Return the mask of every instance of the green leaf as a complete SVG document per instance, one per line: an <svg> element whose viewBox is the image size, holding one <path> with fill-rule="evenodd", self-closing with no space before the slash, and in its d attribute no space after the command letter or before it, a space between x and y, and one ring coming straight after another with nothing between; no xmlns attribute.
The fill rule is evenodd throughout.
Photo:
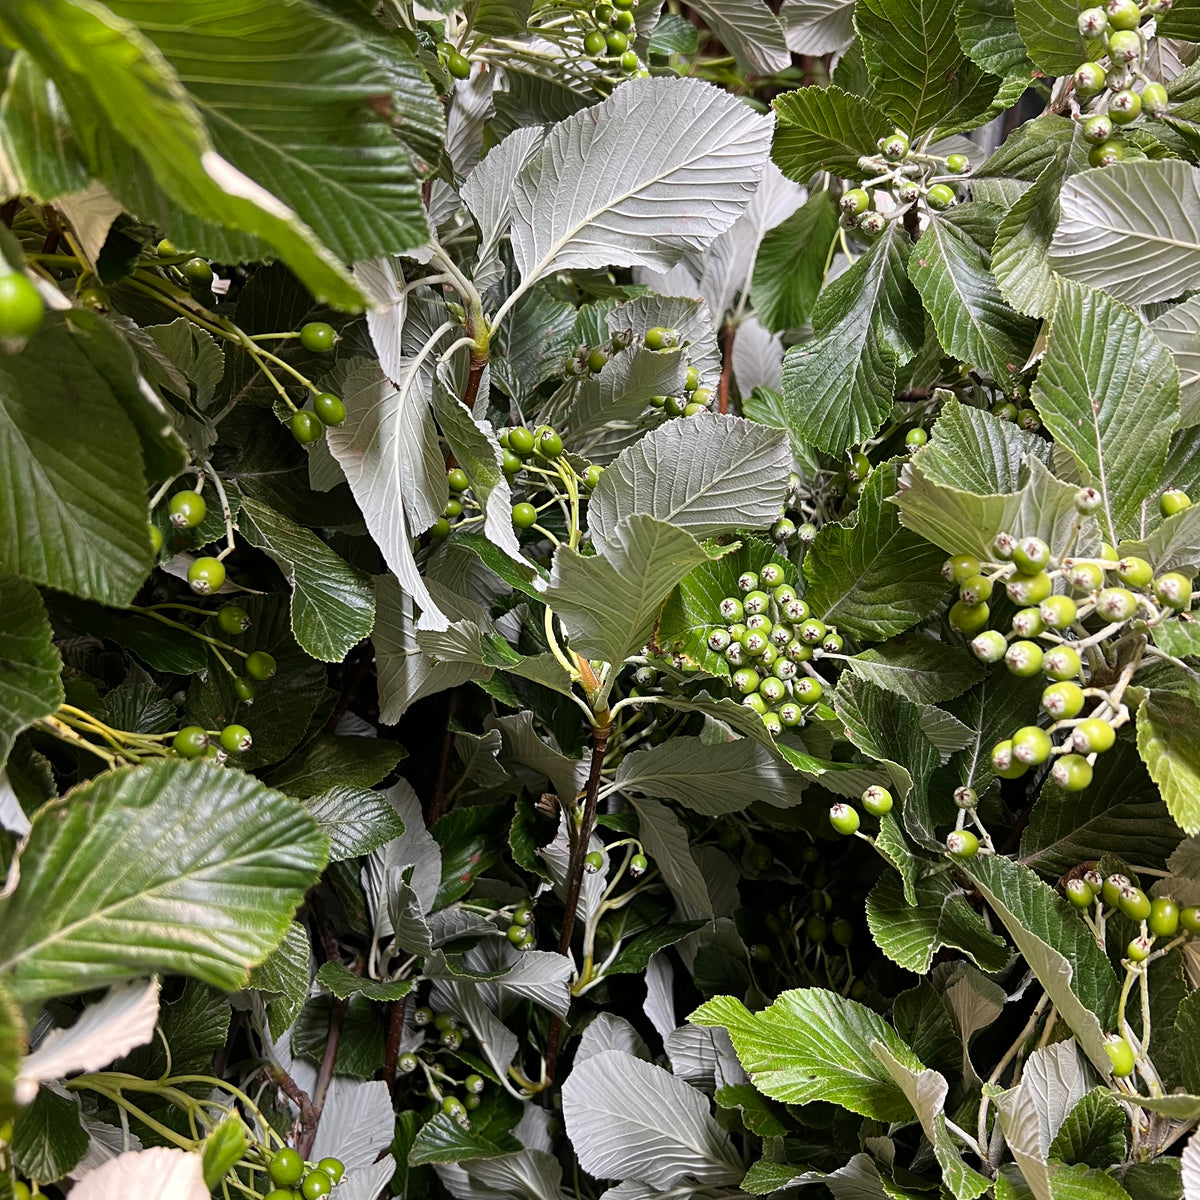
<svg viewBox="0 0 1200 1200"><path fill-rule="evenodd" d="M1049 467L1051 447L1034 433L1023 430L1014 423L1003 421L986 410L960 403L957 399L946 399L932 429L930 442L915 456L922 473L935 483L983 496L1016 492L1023 486L1023 471L1028 457L1033 456Z"/></svg>
<svg viewBox="0 0 1200 1200"><path fill-rule="evenodd" d="M4 986L0 983L0 1120L6 1121L16 1115L15 1088L21 1056L27 1049L27 1034L23 1017L19 1006Z"/></svg>
<svg viewBox="0 0 1200 1200"><path fill-rule="evenodd" d="M983 370L1006 389L1022 371L1033 343L1036 328L1034 322L1011 309L1002 297L989 267L989 256L950 215L931 220L909 260L909 275L921 296L942 347L952 355Z"/></svg>
<svg viewBox="0 0 1200 1200"><path fill-rule="evenodd" d="M532 0L468 0L465 6L466 15L470 26L476 33L502 37L520 37L524 35L532 6Z"/></svg>
<svg viewBox="0 0 1200 1200"><path fill-rule="evenodd" d="M605 969L605 975L628 974L644 974L651 958L660 951L669 948L708 923L702 920L682 922L661 922L648 930L624 941L618 954Z"/></svg>
<svg viewBox="0 0 1200 1200"><path fill-rule="evenodd" d="M763 0L697 0L692 6L728 53L734 54L740 68L752 74L768 75L785 70L791 65L791 55L785 42L783 29L774 13Z"/></svg>
<svg viewBox="0 0 1200 1200"><path fill-rule="evenodd" d="M282 938L308 887L315 883L327 857L327 841L298 805L235 769L223 770L204 762L166 761L113 771L74 789L65 800L36 814L17 890L0 903L0 975L21 1003L85 991L157 970L187 974L232 991L244 985L250 967L263 960Z"/></svg>
<svg viewBox="0 0 1200 1200"><path fill-rule="evenodd" d="M783 393L790 432L799 439L836 456L873 436L890 409L898 370L916 354L924 340L924 326L919 297L906 275L911 245L899 222L894 222L853 266L822 290L812 317L815 339L789 348L784 360Z"/></svg>
<svg viewBox="0 0 1200 1200"><path fill-rule="evenodd" d="M302 923L293 920L283 940L261 965L251 970L248 988L271 994L273 998L265 997L268 1023L272 1037L279 1038L294 1022L302 1010L309 993L311 953L308 932Z"/></svg>
<svg viewBox="0 0 1200 1200"><path fill-rule="evenodd" d="M337 785L368 789L383 780L408 755L403 746L394 741L373 737L345 736L321 733L309 741L288 760L266 772L262 777L268 785L300 799L316 796Z"/></svg>
<svg viewBox="0 0 1200 1200"><path fill-rule="evenodd" d="M886 502L895 492L898 468L894 462L877 466L868 479L852 518L823 526L803 562L808 585L804 596L812 611L826 623L856 638L880 641L900 633L929 615L944 599L946 588L939 571L944 558L939 549L903 527L896 506Z"/></svg>
<svg viewBox="0 0 1200 1200"><path fill-rule="evenodd" d="M986 677L986 669L973 657L954 645L931 638L915 636L887 642L848 659L846 665L855 675L885 690L893 691L918 705L934 704L956 697Z"/></svg>
<svg viewBox="0 0 1200 1200"><path fill-rule="evenodd" d="M0 631L0 770L5 765L16 735L27 726L40 718L53 714L63 702L64 696L60 675L62 664L40 596L33 586L13 576L0 575L0 610L4 615Z"/></svg>
<svg viewBox="0 0 1200 1200"><path fill-rule="evenodd" d="M1104 294L1062 281L1045 352L1031 396L1049 433L1073 456L1084 482L1101 490L1106 502L1097 516L1111 545L1140 531L1142 506L1158 485L1171 433L1179 420L1178 373L1168 350L1131 311Z"/></svg>
<svg viewBox="0 0 1200 1200"><path fill-rule="evenodd" d="M65 319L55 315L18 355L0 356L0 492L8 497L5 519L0 525L0 568L64 591L118 606L131 602L151 566L145 481L136 431L104 373L91 361L88 338Z"/></svg>
<svg viewBox="0 0 1200 1200"><path fill-rule="evenodd" d="M76 127L101 134L97 144L107 182L137 192L133 174L147 167L157 185L186 210L200 219L263 239L282 256L313 293L340 307L359 307L362 297L343 266L298 217L215 149L198 107L155 45L132 24L94 0L24 0L8 7L0 23L10 41L24 47L58 86ZM181 19L178 37L192 36Z"/></svg>
<svg viewBox="0 0 1200 1200"><path fill-rule="evenodd" d="M632 422L645 410L653 396L678 394L682 391L688 362L682 349L653 352L638 344L622 353L612 355L601 372L578 381L571 380L564 384L559 395L573 398L559 425L568 443L585 455L610 423Z"/></svg>
<svg viewBox="0 0 1200 1200"><path fill-rule="evenodd" d="M1100 170L1089 170L1066 181L1060 195L1061 217L1051 245L1049 262L1052 269L1074 282L1105 290L1118 300L1134 306L1177 297L1189 291L1200 263L1200 169L1176 159L1120 163Z"/></svg>
<svg viewBox="0 0 1200 1200"><path fill-rule="evenodd" d="M466 1129L445 1113L438 1113L423 1125L415 1137L408 1158L409 1164L415 1166L436 1163L451 1163L494 1158L519 1152L523 1147L510 1131L516 1120L504 1108L494 1110L477 1109ZM486 1113L482 1120L479 1113Z"/></svg>
<svg viewBox="0 0 1200 1200"><path fill-rule="evenodd" d="M1032 61L1043 73L1050 76L1069 75L1083 62L1093 57L1079 32L1077 20L1080 11L1087 4L1076 0L1015 0L1015 18L1017 29Z"/></svg>
<svg viewBox="0 0 1200 1200"><path fill-rule="evenodd" d="M914 1111L902 1091L872 1052L872 1042L880 1042L899 1062L918 1072L924 1067L891 1027L871 1009L824 989L798 989L782 993L767 1009L753 1014L733 996L718 997L699 1007L688 1019L693 1025L726 1027L741 1062L757 1088L768 1097L799 1106L815 1100L827 1101L881 1121L911 1121Z"/></svg>
<svg viewBox="0 0 1200 1200"><path fill-rule="evenodd" d="M19 1114L14 1123L11 1141L12 1156L18 1171L32 1181L45 1184L61 1179L81 1161L88 1147L88 1137L81 1124L78 1099L61 1096L44 1086L39 1088L34 1102Z"/></svg>
<svg viewBox="0 0 1200 1200"><path fill-rule="evenodd" d="M1115 1022L1118 986L1112 966L1074 909L1030 871L1000 855L980 855L961 864L998 916L1096 1069L1106 1078L1112 1068L1104 1044L1104 1034Z"/></svg>
<svg viewBox="0 0 1200 1200"><path fill-rule="evenodd" d="M40 68L26 52L17 50L9 64L6 85L0 98L0 190L6 195L28 195L44 203L87 188L89 178L82 152L71 131L70 122L59 95Z"/></svg>
<svg viewBox="0 0 1200 1200"><path fill-rule="evenodd" d="M694 55L698 48L699 32L695 25L680 15L666 12L659 19L651 36L649 48L651 55L659 55L668 56L673 54Z"/></svg>
<svg viewBox="0 0 1200 1200"><path fill-rule="evenodd" d="M317 979L340 999L347 999L354 995L360 995L370 1000L385 1002L403 999L417 986L417 979L405 979L382 982L354 974L342 963L330 960L324 963L317 973Z"/></svg>
<svg viewBox="0 0 1200 1200"><path fill-rule="evenodd" d="M1112 1093L1102 1088L1095 1088L1087 1093L1072 1109L1055 1136L1049 1151L1050 1158L1069 1164L1079 1164L1103 1170L1124 1159L1127 1152L1126 1128L1128 1119L1122 1106Z"/></svg>
<svg viewBox="0 0 1200 1200"><path fill-rule="evenodd" d="M953 0L861 0L856 4L854 21L863 49L874 100L911 139L938 127L959 128L987 111L999 85L999 80L980 71L964 54L956 36Z"/></svg>
<svg viewBox="0 0 1200 1200"><path fill-rule="evenodd" d="M789 1126L779 1113L777 1106L773 1105L750 1084L727 1084L718 1088L714 1094L714 1099L719 1106L726 1109L738 1109L748 1130L760 1137L783 1137L789 1130Z"/></svg>
<svg viewBox="0 0 1200 1200"><path fill-rule="evenodd" d="M784 433L729 414L704 413L686 421L669 421L624 450L605 470L588 506L588 527L594 543L602 553L613 527L632 514L647 514L701 539L736 530L764 529L778 519L786 494L791 458Z"/></svg>
<svg viewBox="0 0 1200 1200"><path fill-rule="evenodd" d="M513 200L512 252L525 286L559 270L637 266L666 269L688 252L701 250L733 224L749 199L769 149L772 124L733 96L695 79L655 78L629 81L606 100L553 126L541 147L518 177ZM673 129L669 143L639 136L652 124Z"/></svg>
<svg viewBox="0 0 1200 1200"><path fill-rule="evenodd" d="M935 953L944 947L960 950L985 972L1001 971L1012 957L1004 939L989 931L980 914L970 907L964 892L944 873L919 879L915 886L916 904L906 901L900 878L887 871L867 896L866 917L873 939L880 950L900 966L921 975L929 973Z"/></svg>
<svg viewBox="0 0 1200 1200"><path fill-rule="evenodd" d="M339 862L366 854L404 833L404 824L382 793L348 785L338 785L321 794L305 798L303 804L316 821L320 829L330 839L330 862Z"/></svg>
<svg viewBox="0 0 1200 1200"><path fill-rule="evenodd" d="M1132 746L1121 739L1111 751L1097 758L1093 783L1082 792L1065 792L1048 779L1043 785L1022 837L1018 861L1054 881L1078 863L1097 860L1117 846L1128 866L1160 870L1179 841L1179 832Z"/></svg>
<svg viewBox="0 0 1200 1200"><path fill-rule="evenodd" d="M966 0L957 8L956 19L959 40L967 57L984 70L1001 78L1016 74L1026 80L1032 79L1034 69L1017 29L1015 19L1014 0Z"/></svg>
<svg viewBox="0 0 1200 1200"><path fill-rule="evenodd" d="M645 853L656 866L675 901L679 914L688 919L705 917L715 919L713 904L705 878L691 850L687 828L671 809L657 800L644 796L630 799L630 805L637 816L639 833Z"/></svg>
<svg viewBox="0 0 1200 1200"><path fill-rule="evenodd" d="M708 553L690 534L652 517L638 514L626 517L614 526L604 554L586 558L564 546L555 553L550 584L544 592L544 601L557 613L570 636L572 648L583 656L617 664L646 643L670 591L697 565L718 555Z"/></svg>
<svg viewBox="0 0 1200 1200"><path fill-rule="evenodd" d="M806 87L777 97L774 102L777 125L772 151L773 160L788 178L805 184L816 173L824 170L840 177L861 181L871 177L871 172L859 165L859 158L878 154L877 141L892 132L893 125L884 114L863 99L831 85L824 87Z"/></svg>
<svg viewBox="0 0 1200 1200"><path fill-rule="evenodd" d="M1193 298L1170 308L1151 321L1151 327L1155 333L1173 353L1180 377L1180 403L1181 411L1180 428L1187 428L1200 424L1200 298Z"/></svg>
<svg viewBox="0 0 1200 1200"><path fill-rule="evenodd" d="M829 191L818 191L810 197L802 208L766 234L755 259L751 290L751 302L760 323L772 333L802 326L809 318L823 282L829 249L838 229L836 209Z"/></svg>
<svg viewBox="0 0 1200 1200"><path fill-rule="evenodd" d="M356 644L370 635L374 622L374 598L369 575L347 564L315 534L254 499L244 499L238 529L249 542L263 550L279 566L292 590L292 631L301 647L311 656L324 662L341 662Z"/></svg>
<svg viewBox="0 0 1200 1200"><path fill-rule="evenodd" d="M832 52L840 56L839 65L845 62L848 55L843 53L853 40L853 0L783 0L779 13L789 48L796 54L821 56Z"/></svg>
<svg viewBox="0 0 1200 1200"><path fill-rule="evenodd" d="M1138 750L1174 821L1190 836L1200 834L1200 715L1188 697L1164 691L1152 691L1139 705L1136 718Z"/></svg>
<svg viewBox="0 0 1200 1200"><path fill-rule="evenodd" d="M676 736L657 745L627 755L620 764L613 782L624 792L672 800L708 817L742 810L760 802L786 808L800 803L807 779L778 760L768 748L748 738L708 745L698 737Z"/></svg>

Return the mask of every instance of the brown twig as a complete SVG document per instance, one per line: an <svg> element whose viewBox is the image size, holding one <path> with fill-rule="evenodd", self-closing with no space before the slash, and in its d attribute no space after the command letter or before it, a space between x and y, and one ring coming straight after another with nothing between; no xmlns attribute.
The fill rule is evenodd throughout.
<svg viewBox="0 0 1200 1200"><path fill-rule="evenodd" d="M919 215L916 205L911 205L905 212L903 218L903 227L914 243L919 239L921 231L920 232Z"/></svg>
<svg viewBox="0 0 1200 1200"><path fill-rule="evenodd" d="M483 373L490 359L486 353L481 356L473 350L471 356L468 382L462 398L463 405L469 410L473 411L480 387Z"/></svg>
<svg viewBox="0 0 1200 1200"><path fill-rule="evenodd" d="M304 1160L310 1157L336 1063L348 1001L335 999L332 1007L325 1051L318 1073L311 1104L311 1120L306 1122L302 1120L296 1148Z"/></svg>
<svg viewBox="0 0 1200 1200"><path fill-rule="evenodd" d="M426 817L427 828L431 828L444 813L449 806L450 799L449 782L449 772L455 738L454 733L450 726L457 711L459 693L452 690L447 701L446 728L440 753L438 773L433 794Z"/></svg>
<svg viewBox="0 0 1200 1200"><path fill-rule="evenodd" d="M300 1112L300 1124L303 1129L314 1128L318 1119L311 1098L295 1081L289 1073L280 1066L273 1066L268 1071L268 1075L272 1082L296 1105Z"/></svg>
<svg viewBox="0 0 1200 1200"><path fill-rule="evenodd" d="M731 323L727 323L723 329L721 338L722 352L722 366L719 380L717 398L717 411L722 414L728 411L729 394L731 382L732 366L732 352L737 328Z"/></svg>
<svg viewBox="0 0 1200 1200"><path fill-rule="evenodd" d="M394 1089L397 1077L397 1066L406 1017L407 996L392 1003L385 1045L384 1068L384 1077L390 1090Z"/></svg>
<svg viewBox="0 0 1200 1200"><path fill-rule="evenodd" d="M324 732L331 733L335 731L338 724L349 708L350 704L356 696L374 660L369 645L364 645L361 649L360 655L351 679L344 685L338 701L324 727Z"/></svg>
<svg viewBox="0 0 1200 1200"><path fill-rule="evenodd" d="M592 755L581 822L572 848L571 869L562 929L558 949L558 953L566 957L569 953L582 885L589 842L595 823L602 770L611 726L606 709L601 722L594 729ZM549 1030L546 1058L546 1085L553 1083L564 1025L562 1019L556 1015L552 1020Z"/></svg>

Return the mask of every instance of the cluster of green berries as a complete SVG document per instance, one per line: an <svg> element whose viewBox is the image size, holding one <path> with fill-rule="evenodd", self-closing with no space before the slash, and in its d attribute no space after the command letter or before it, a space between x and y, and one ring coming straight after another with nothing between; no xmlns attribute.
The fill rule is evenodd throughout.
<svg viewBox="0 0 1200 1200"><path fill-rule="evenodd" d="M432 1043L452 1054L460 1050L469 1033L452 1013L434 1010L427 1006L420 1006L413 1013L413 1024L418 1028L425 1029ZM467 1076L460 1086L465 1094L461 1099L453 1095L445 1095L430 1083L428 1095L440 1104L443 1112L463 1128L469 1128L469 1112L479 1107L487 1083L482 1076L472 1073ZM421 1065L416 1054L406 1051L397 1058L397 1070L404 1075L412 1075ZM439 1072L443 1082L447 1078L444 1072Z"/></svg>
<svg viewBox="0 0 1200 1200"><path fill-rule="evenodd" d="M267 1167L267 1173L274 1187L264 1196L263 1200L317 1200L330 1194L346 1173L344 1163L336 1157L327 1157L314 1164L305 1163L298 1151L284 1146L271 1157Z"/></svg>
<svg viewBox="0 0 1200 1200"><path fill-rule="evenodd" d="M171 524L180 531L196 528L202 523L207 515L207 504L200 492L190 489L184 489L172 495L168 501L168 513ZM201 596L206 596L217 592L224 586L226 579L226 569L221 559L211 556L200 556L188 566L187 581L192 591ZM149 529L151 544L155 554L160 553L162 546L162 534L152 524Z"/></svg>
<svg viewBox="0 0 1200 1200"><path fill-rule="evenodd" d="M33 336L40 329L45 317L44 302L32 282L21 272L7 271L0 275L0 340L23 340Z"/></svg>
<svg viewBox="0 0 1200 1200"><path fill-rule="evenodd" d="M772 735L803 723L807 713L822 697L823 685L805 666L818 652L840 653L844 643L839 633L812 615L792 583L787 582L785 566L773 562L765 564L758 573L747 571L736 582L741 595L724 597L718 606L721 624L712 629L707 639L708 649L724 658L732 670L730 680L733 691L742 697L741 703L759 714Z"/></svg>
<svg viewBox="0 0 1200 1200"><path fill-rule="evenodd" d="M830 823L834 831L844 836L853 836L858 832L861 822L860 814L856 808L846 802L838 802L831 807L829 813ZM881 818L891 812L895 800L888 789L873 784L863 792L860 799L864 811L872 817Z"/></svg>
<svg viewBox="0 0 1200 1200"><path fill-rule="evenodd" d="M1036 408L1028 403L1027 393L1023 386L1017 386L1010 395L995 402L991 409L992 414L1003 421L1016 423L1019 427L1033 433L1041 428L1041 418Z"/></svg>
<svg viewBox="0 0 1200 1200"><path fill-rule="evenodd" d="M776 541L782 544L797 542L805 549L815 540L818 530L806 517L803 510L804 485L800 476L794 472L789 475L788 488L780 518L772 525L771 532ZM858 481L852 478L848 481L848 490L857 493Z"/></svg>
<svg viewBox="0 0 1200 1200"><path fill-rule="evenodd" d="M1084 9L1078 16L1078 30L1088 43L1100 46L1108 61L1107 68L1096 60L1080 64L1073 76L1074 89L1081 106L1088 105L1088 111L1077 114L1083 137L1093 145L1088 160L1093 167L1107 166L1125 159L1129 148L1120 135L1121 129L1134 123L1144 114L1153 118L1165 117L1170 107L1166 88L1159 82L1144 82L1140 93L1134 89L1137 81L1145 79L1142 68L1146 52L1146 33L1140 27L1145 18L1168 9L1171 0L1154 0L1141 7L1136 0L1108 0L1104 6Z"/></svg>
<svg viewBox="0 0 1200 1200"><path fill-rule="evenodd" d="M535 945L535 932L533 928L534 915L532 902L527 899L516 906L513 913L511 922L506 931L506 935L509 943L518 949L523 950L533 949Z"/></svg>
<svg viewBox="0 0 1200 1200"><path fill-rule="evenodd" d="M943 158L913 151L907 134L898 129L877 141L878 157L860 159L859 167L877 177L868 187L851 187L844 191L838 201L844 227L858 229L869 237L875 237L883 231L889 221L900 217L905 209L922 200L932 210L943 211L957 204L956 180L970 172L970 162L964 154L955 153ZM874 207L874 188L883 186L890 191L897 206L887 217Z"/></svg>
<svg viewBox="0 0 1200 1200"><path fill-rule="evenodd" d="M640 877L647 871L649 864L648 858L640 851L631 856L628 867L628 874L635 879ZM585 872L589 874L595 874L604 869L605 857L601 851L591 851L585 856L584 867Z"/></svg>
<svg viewBox="0 0 1200 1200"><path fill-rule="evenodd" d="M636 20L634 12L638 0L612 0L608 3L600 3L584 13L589 20L582 37L583 51L588 57L600 63L614 62L625 75L643 77L650 74L642 65L632 44L636 34Z"/></svg>
<svg viewBox="0 0 1200 1200"><path fill-rule="evenodd" d="M1137 556L1121 556L1106 544L1099 559L1065 558L1057 564L1048 545L1038 537L1016 538L1002 532L992 547L998 562L985 566L973 555L957 555L946 561L942 573L959 588L959 597L949 612L950 625L973 639L970 647L980 662L1001 663L1018 678L1046 677L1041 704L1051 726L1025 725L992 747L991 768L1002 779L1016 779L1053 758L1050 778L1066 791L1081 791L1091 783L1095 758L1115 745L1118 711L1101 690L1087 689L1088 663L1072 643L1088 635L1083 622L1089 618L1102 623L1101 634L1118 634L1137 615L1154 622L1191 607L1191 579L1176 571L1155 576L1150 564ZM993 589L1002 585L1017 609L1008 635L987 627ZM1165 515L1180 511L1191 503L1184 493L1170 489L1160 501ZM1080 513L1095 511L1101 497L1087 487L1076 498ZM1090 697L1100 701L1090 714L1083 715ZM1066 734L1056 745L1052 734Z"/></svg>
<svg viewBox="0 0 1200 1200"><path fill-rule="evenodd" d="M290 418L289 426L295 440L302 445L309 445L323 438L326 428L341 426L346 418L346 409L343 401L332 392L319 391L313 393L311 410L302 408L295 411ZM299 335L300 344L311 353L330 353L337 342L337 335L332 326L324 322L309 322L302 326Z"/></svg>
<svg viewBox="0 0 1200 1200"><path fill-rule="evenodd" d="M223 761L227 756L242 754L251 748L253 741L250 731L240 724L228 724L218 731L206 731L201 726L191 725L183 727L173 736L172 747L179 756L188 759L202 757L214 757Z"/></svg>
<svg viewBox="0 0 1200 1200"><path fill-rule="evenodd" d="M470 60L456 47L448 42L442 42L438 48L438 57L448 73L453 78L459 80L469 79L472 71Z"/></svg>

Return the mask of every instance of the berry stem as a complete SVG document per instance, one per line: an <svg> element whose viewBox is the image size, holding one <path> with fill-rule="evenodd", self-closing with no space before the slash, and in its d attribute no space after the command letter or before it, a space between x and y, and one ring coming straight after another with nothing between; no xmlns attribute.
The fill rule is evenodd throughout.
<svg viewBox="0 0 1200 1200"><path fill-rule="evenodd" d="M231 507L221 479L211 464L206 462L204 466L204 472L212 481L219 498L226 532L226 548L217 555L218 560L222 560L235 549L235 541Z"/></svg>
<svg viewBox="0 0 1200 1200"><path fill-rule="evenodd" d="M247 659L249 652L230 645L203 633L185 624L166 617L153 609L134 605L129 607L126 611L140 612L168 626L187 633L210 646L216 651L226 651ZM225 666L233 673L226 661Z"/></svg>

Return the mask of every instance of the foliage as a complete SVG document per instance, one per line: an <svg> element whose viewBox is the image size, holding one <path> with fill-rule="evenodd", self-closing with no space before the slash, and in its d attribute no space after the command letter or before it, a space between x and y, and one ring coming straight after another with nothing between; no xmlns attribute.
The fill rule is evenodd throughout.
<svg viewBox="0 0 1200 1200"><path fill-rule="evenodd" d="M521 1200L720 1200L813 1188L842 1199L1200 1200L1200 647L1191 594L1200 559L1200 330L1197 16L1189 0L1118 0L1084 11L1066 0L466 0L8 0L0 15L0 1196Z"/></svg>

